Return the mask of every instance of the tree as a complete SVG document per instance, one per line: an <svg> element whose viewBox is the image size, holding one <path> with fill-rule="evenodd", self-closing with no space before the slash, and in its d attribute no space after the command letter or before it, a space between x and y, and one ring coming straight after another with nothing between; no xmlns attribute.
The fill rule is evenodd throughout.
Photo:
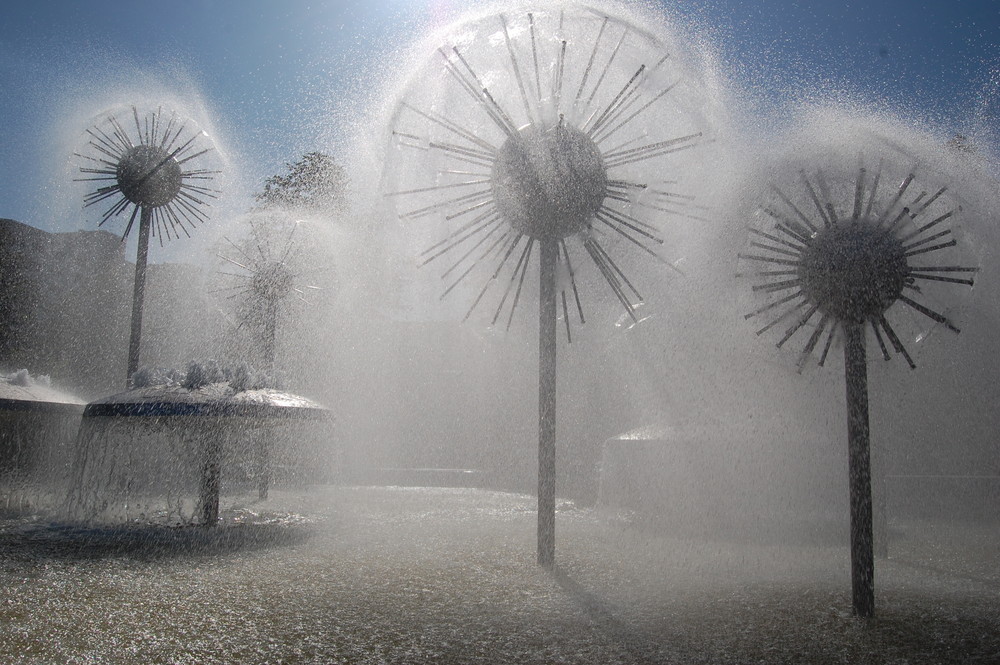
<svg viewBox="0 0 1000 665"><path fill-rule="evenodd" d="M273 175L266 179L263 190L254 196L258 208L264 209L277 207L323 213L338 212L343 210L346 201L347 177L345 170L330 156L321 152L308 152L295 162L286 162L286 174Z"/></svg>

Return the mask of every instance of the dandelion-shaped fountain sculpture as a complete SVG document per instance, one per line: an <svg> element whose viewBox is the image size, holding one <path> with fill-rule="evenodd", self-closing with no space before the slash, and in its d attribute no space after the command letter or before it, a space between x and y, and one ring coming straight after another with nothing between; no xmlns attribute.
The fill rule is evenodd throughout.
<svg viewBox="0 0 1000 665"><path fill-rule="evenodd" d="M240 297L240 328L249 328L256 339L261 356L262 369L273 377L276 370L276 352L277 332L284 302L293 297L303 302L308 302L305 297L306 291L315 291L322 287L302 283L306 270L302 264L302 249L295 238L300 222L292 221L286 223L266 213L248 218L249 234L242 244L224 237L230 251L218 256L237 272L223 272L222 274L233 279L233 284L220 290L233 292L230 297Z"/></svg>
<svg viewBox="0 0 1000 665"><path fill-rule="evenodd" d="M660 173L681 173L676 154L700 144L702 120L689 100L700 93L684 82L681 59L669 56L659 39L626 21L586 8L566 8L509 16L499 15L461 26L402 98L394 116L393 139L397 153L388 161L390 171L404 172L388 196L396 201L403 221L432 217L445 220L448 232L422 254L422 265L448 256L443 297L480 277L481 288L472 287L466 320L496 282L503 289L491 320L495 325L507 306L509 330L536 247L539 255L539 402L538 563L547 567L554 564L555 498L556 352L560 300L568 340L572 342L566 290L570 289L581 324L584 317L572 253L583 247L629 316L642 297L610 251L619 240L664 261L652 248L665 241L647 218L665 213L693 217L693 201ZM656 114L670 112L668 121ZM408 166L407 156L419 156Z"/></svg>
<svg viewBox="0 0 1000 665"><path fill-rule="evenodd" d="M224 289L233 291L231 297L240 297L240 328L249 328L261 357L260 362L268 381L274 381L277 375L276 360L277 333L283 302L293 296L305 302L305 289L315 290L321 287L300 283L304 272L301 264L301 249L295 241L295 233L301 223L295 220L283 226L275 215L263 214L248 218L249 234L243 243L224 238L233 251L231 256L219 254L220 258L239 272L223 272L237 283ZM273 445L269 431L265 431L258 442L261 473L259 479L259 499L267 498L270 481L270 449Z"/></svg>
<svg viewBox="0 0 1000 665"><path fill-rule="evenodd" d="M928 286L973 287L973 274L979 270L949 256L957 245L952 224L959 208L949 205L946 186L930 191L920 188L913 172L904 176L893 189L879 186L891 177L881 161L873 175L863 165L841 177L819 171L813 174L803 171L794 187L772 187L772 200L761 207L766 228L752 228L748 250L739 257L753 267L746 272L755 280L751 290L767 297L767 303L744 316L767 322L756 334L760 335L790 321L776 345L781 348L800 331L807 334L798 363L800 371L818 349L818 365L824 365L836 336L843 338L848 424L852 591L853 612L865 618L874 614L874 576L866 339L869 329L884 360L890 360L890 348L912 368L916 365L894 324L903 315L912 313L918 319L959 332L952 318L927 305Z"/></svg>
<svg viewBox="0 0 1000 665"><path fill-rule="evenodd" d="M88 138L85 149L74 155L82 160L80 181L114 184L100 185L84 197L85 207L111 201L98 224L100 226L121 215L129 216L121 241L126 240L138 216L139 226L127 375L127 383L138 369L149 240L150 234L162 241L179 238L181 233L190 237L189 229L209 220L205 210L209 205L207 199L216 198L219 192L206 186L219 171L190 167L191 163L210 152L213 147L202 147L208 137L189 122L172 113L166 114L162 107L142 114L132 105L128 118L121 119L114 113L108 113L104 119L86 130Z"/></svg>

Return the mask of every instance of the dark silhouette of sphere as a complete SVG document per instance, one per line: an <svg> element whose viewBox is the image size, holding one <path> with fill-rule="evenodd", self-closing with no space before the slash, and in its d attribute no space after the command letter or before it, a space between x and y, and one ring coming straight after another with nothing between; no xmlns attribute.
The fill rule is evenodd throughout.
<svg viewBox="0 0 1000 665"><path fill-rule="evenodd" d="M277 261L268 263L255 273L252 279L252 288L254 293L266 300L280 300L289 294L292 289L294 278L293 274L286 264Z"/></svg>
<svg viewBox="0 0 1000 665"><path fill-rule="evenodd" d="M180 190L182 182L181 168L177 160L160 147L152 145L139 145L131 148L121 157L116 169L116 178L122 193L129 201L139 206L158 207L170 203Z"/></svg>
<svg viewBox="0 0 1000 665"><path fill-rule="evenodd" d="M803 252L798 272L804 294L809 302L819 306L820 310L846 322L860 323L878 317L896 301L905 286L909 270L902 243L890 230L870 224L853 222L822 227Z"/></svg>
<svg viewBox="0 0 1000 665"><path fill-rule="evenodd" d="M491 174L494 198L502 218L517 231L538 240L562 239L587 228L604 200L608 183L607 175L600 152L592 140L577 128L560 125L545 129L530 125L507 139L500 150Z"/></svg>

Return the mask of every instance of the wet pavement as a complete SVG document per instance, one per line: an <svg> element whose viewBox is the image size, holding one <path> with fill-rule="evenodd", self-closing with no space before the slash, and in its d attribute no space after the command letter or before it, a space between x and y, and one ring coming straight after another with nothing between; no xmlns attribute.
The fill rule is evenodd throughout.
<svg viewBox="0 0 1000 665"><path fill-rule="evenodd" d="M535 566L534 499L529 496L472 489L371 487L320 487L307 492L272 492L271 499L228 512L222 529L150 527L83 528L21 518L0 522L0 663L199 663L1000 663L1000 537L995 529L939 524L894 524L891 558L876 563L876 619L866 622L851 617L847 546L678 536L637 524L630 516L560 504L557 520L557 569L550 573Z"/></svg>

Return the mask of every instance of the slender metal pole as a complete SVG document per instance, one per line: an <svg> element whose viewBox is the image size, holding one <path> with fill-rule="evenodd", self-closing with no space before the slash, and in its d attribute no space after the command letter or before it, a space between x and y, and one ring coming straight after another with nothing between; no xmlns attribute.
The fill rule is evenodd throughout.
<svg viewBox="0 0 1000 665"><path fill-rule="evenodd" d="M874 616L874 573L869 418L865 341L863 324L845 322L845 375L848 418L849 474L851 521L851 566L853 611L855 615L866 618Z"/></svg>
<svg viewBox="0 0 1000 665"><path fill-rule="evenodd" d="M555 539L556 385L557 300L556 287L556 269L558 257L558 241L554 239L541 240L540 265L539 353L539 443L538 466L538 564L549 569L554 565Z"/></svg>
<svg viewBox="0 0 1000 665"><path fill-rule="evenodd" d="M276 363L276 333L278 322L278 302L276 298L268 297L265 302L265 310L263 344L262 354L265 368L269 378L273 381L275 377ZM265 427L259 438L259 465L257 482L258 488L258 498L265 501L268 497L271 478L271 452L273 448L274 434L270 427Z"/></svg>
<svg viewBox="0 0 1000 665"><path fill-rule="evenodd" d="M265 298L264 309L264 327L262 343L262 354L264 362L264 368L272 379L275 371L276 349L276 339L278 320L278 305L277 298L269 296Z"/></svg>
<svg viewBox="0 0 1000 665"><path fill-rule="evenodd" d="M256 438L258 458L258 474L257 478L258 498L265 501L268 497L271 478L271 453L275 436L274 432L271 427L265 425Z"/></svg>
<svg viewBox="0 0 1000 665"><path fill-rule="evenodd" d="M148 251L152 214L153 209L148 206L141 206L136 263L130 338L126 382L126 387L130 387L132 375L139 369L140 346Z"/></svg>
<svg viewBox="0 0 1000 665"><path fill-rule="evenodd" d="M201 508L203 526L213 527L218 524L220 509L221 461L221 441L222 433L206 430L201 433L203 452L202 469L199 495Z"/></svg>

